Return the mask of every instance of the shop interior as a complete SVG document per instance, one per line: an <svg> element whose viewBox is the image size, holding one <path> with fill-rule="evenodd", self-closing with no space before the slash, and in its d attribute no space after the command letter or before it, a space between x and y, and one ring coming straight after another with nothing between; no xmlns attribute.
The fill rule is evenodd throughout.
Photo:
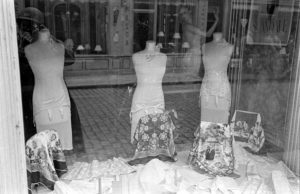
<svg viewBox="0 0 300 194"><path fill-rule="evenodd" d="M108 194L173 193L181 194L210 193L298 193L300 188L299 175L299 113L299 74L300 70L299 57L300 34L299 27L299 1L295 0L47 0L14 0L21 88L28 189L29 193L67 194L72 193Z"/></svg>

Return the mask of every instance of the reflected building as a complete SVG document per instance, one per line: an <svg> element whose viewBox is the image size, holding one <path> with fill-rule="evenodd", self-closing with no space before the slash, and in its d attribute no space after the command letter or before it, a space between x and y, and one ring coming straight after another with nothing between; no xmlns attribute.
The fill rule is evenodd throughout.
<svg viewBox="0 0 300 194"><path fill-rule="evenodd" d="M126 73L130 72L133 73L132 62L126 58L135 52L145 49L146 40L154 40L159 43L161 52L169 54L168 67L167 71L173 72L182 69L181 65L184 54L187 50L185 41L183 37L183 31L179 16L180 7L186 7L191 13L193 24L204 32L212 26L214 22L214 17L213 13L215 9L220 10L219 15L220 18L228 19L229 14L222 11L225 4L216 0L205 1L183 0L120 0L51 0L47 1L41 0L15 0L20 10L23 7L33 7L37 8L44 13L45 20L45 24L56 38L64 42L69 38L73 41L76 52L77 63L70 67L66 67L66 71L103 70L111 72L122 70ZM223 22L219 21L218 26L216 30L225 32L228 29L222 29ZM203 38L202 43L206 42ZM115 56L120 56L116 59L115 60Z"/></svg>

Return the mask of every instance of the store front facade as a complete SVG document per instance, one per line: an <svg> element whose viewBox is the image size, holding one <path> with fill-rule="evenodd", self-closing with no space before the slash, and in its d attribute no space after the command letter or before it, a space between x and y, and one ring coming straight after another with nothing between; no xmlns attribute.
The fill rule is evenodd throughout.
<svg viewBox="0 0 300 194"><path fill-rule="evenodd" d="M132 58L133 54L143 50L147 40L154 40L161 53L167 55L166 70L165 76L174 77L171 82L175 84L190 83L202 83L204 72L203 62L194 58L186 64L186 57L190 55L192 43L185 36L185 27L181 17L184 11L181 7L186 7L190 12L191 20L198 30L208 32L216 22L213 32L221 32L228 43L234 46L227 72L230 84L231 94L230 119L236 110L242 110L256 112L261 114L266 141L280 153L278 157L284 161L299 177L299 164L300 156L299 152L300 110L300 59L299 2L295 0L273 2L251 0L247 1L229 0L219 1L202 0L198 1L190 0L181 1L157 0L108 0L52 0L48 1L38 0L18 0L14 2L6 0L0 2L1 15L0 20L1 85L0 98L1 137L0 149L3 156L0 160L0 172L4 172L4 180L0 184L0 193L27 193L24 130L23 124L20 74L18 56L18 48L16 16L26 7L33 7L39 9L44 15L44 25L48 27L52 35L66 45L70 44L75 54L73 65L65 66L64 73L66 77L97 75L97 76L116 75L118 80L122 75L136 76ZM212 40L212 36L202 36L197 40L201 46ZM199 66L196 72L190 70L194 65ZM177 80L178 75L189 78ZM217 24L215 12L219 18Z"/></svg>

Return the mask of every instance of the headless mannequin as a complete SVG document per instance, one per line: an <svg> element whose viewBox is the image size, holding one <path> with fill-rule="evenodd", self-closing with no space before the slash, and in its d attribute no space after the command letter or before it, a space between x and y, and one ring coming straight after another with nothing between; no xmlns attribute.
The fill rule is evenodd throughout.
<svg viewBox="0 0 300 194"><path fill-rule="evenodd" d="M162 87L162 80L166 69L166 65L167 57L166 55L157 51L155 41L147 41L145 50L135 53L132 58L137 78L137 87L134 93L133 98L131 109L131 142L133 142L133 138L135 131L137 125L140 118L148 114L157 113L162 113L165 107L164 98Z"/></svg>
<svg viewBox="0 0 300 194"><path fill-rule="evenodd" d="M52 40L50 33L48 29L39 30L37 41L25 47L25 53L35 77L35 82L33 96L33 113L36 126L38 132L49 129L55 129L58 133L60 137L63 149L68 150L73 149L72 142L71 120L70 107L70 101L67 88L63 79L64 57L64 46Z"/></svg>
<svg viewBox="0 0 300 194"><path fill-rule="evenodd" d="M203 58L205 73L201 87L200 94L201 120L202 121L214 122L219 123L228 123L229 112L231 103L231 95L230 84L228 80L227 74L227 70L231 55L233 51L233 46L226 42L223 37L222 33L213 33L213 41L203 45Z"/></svg>

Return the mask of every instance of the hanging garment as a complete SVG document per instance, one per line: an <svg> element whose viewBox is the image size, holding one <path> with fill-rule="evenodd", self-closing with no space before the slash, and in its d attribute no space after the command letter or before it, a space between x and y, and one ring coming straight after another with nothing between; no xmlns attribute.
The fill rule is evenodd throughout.
<svg viewBox="0 0 300 194"><path fill-rule="evenodd" d="M67 172L67 167L65 157L63 152L58 134L55 130L45 130L35 135L29 139L26 143L26 158L27 170L28 188L30 192L32 187L32 186L36 184L40 184L46 187L51 190L53 190L55 182L58 181L60 176Z"/></svg>

